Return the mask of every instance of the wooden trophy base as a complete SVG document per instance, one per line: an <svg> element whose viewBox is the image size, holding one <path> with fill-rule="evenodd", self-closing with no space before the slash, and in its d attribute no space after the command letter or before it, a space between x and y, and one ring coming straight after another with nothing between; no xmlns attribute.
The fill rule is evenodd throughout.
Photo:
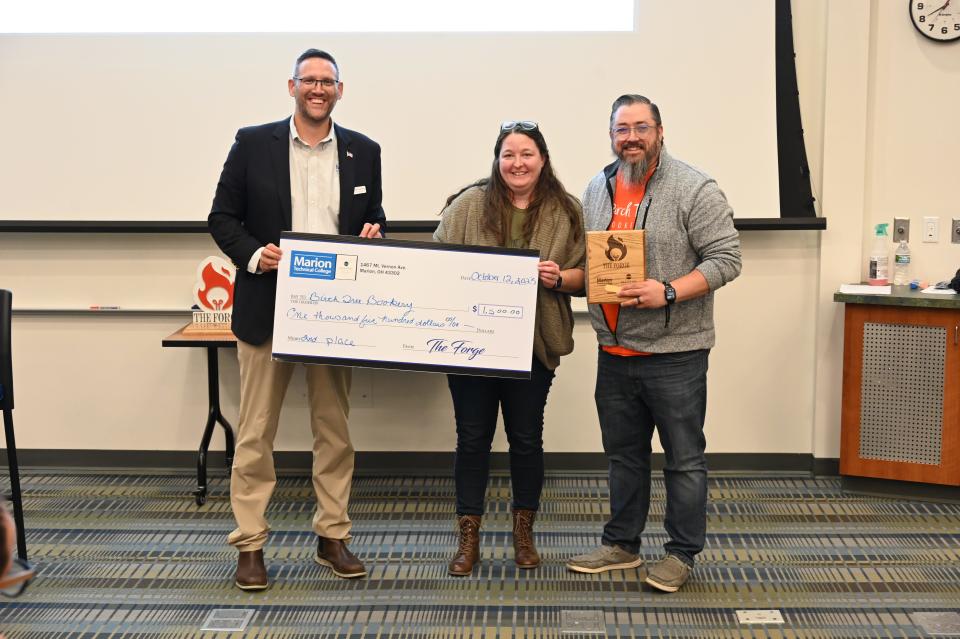
<svg viewBox="0 0 960 639"><path fill-rule="evenodd" d="M230 323L199 323L193 322L183 328L182 333L186 335L229 336L233 335Z"/></svg>
<svg viewBox="0 0 960 639"><path fill-rule="evenodd" d="M202 335L214 337L219 336L232 336L231 323L232 317L232 313L228 311L224 312L213 312L195 311L193 314L193 322L185 327L181 332L185 335Z"/></svg>

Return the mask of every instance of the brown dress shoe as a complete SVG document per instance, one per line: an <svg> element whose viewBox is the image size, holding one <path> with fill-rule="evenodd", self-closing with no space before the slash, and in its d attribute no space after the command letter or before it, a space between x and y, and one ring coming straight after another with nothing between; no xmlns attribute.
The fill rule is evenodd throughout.
<svg viewBox="0 0 960 639"><path fill-rule="evenodd" d="M458 517L457 526L459 539L457 553L448 566L448 573L455 576L466 576L471 575L474 565L480 562L479 549L479 532L481 517L476 515L464 515Z"/></svg>
<svg viewBox="0 0 960 639"><path fill-rule="evenodd" d="M542 562L535 546L533 535L533 525L536 515L536 511L530 510L514 510L513 515L513 542L515 557L515 562L518 567L526 569L538 567Z"/></svg>
<svg viewBox="0 0 960 639"><path fill-rule="evenodd" d="M253 591L263 590L269 587L266 569L263 558L263 553L262 548L254 551L240 551L235 576L235 585L242 590Z"/></svg>
<svg viewBox="0 0 960 639"><path fill-rule="evenodd" d="M331 568L335 575L344 578L354 578L366 576L367 573L363 564L354 554L350 552L343 540L318 537L318 545L315 560L318 564Z"/></svg>

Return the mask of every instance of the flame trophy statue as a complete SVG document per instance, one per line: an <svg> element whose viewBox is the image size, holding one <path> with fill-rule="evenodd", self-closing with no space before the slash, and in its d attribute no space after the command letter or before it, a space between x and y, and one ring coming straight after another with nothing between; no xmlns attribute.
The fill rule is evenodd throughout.
<svg viewBox="0 0 960 639"><path fill-rule="evenodd" d="M198 311L194 311L192 324L184 329L183 334L231 334L232 309L234 296L235 268L221 257L209 256L198 265L196 281L193 288L193 297Z"/></svg>

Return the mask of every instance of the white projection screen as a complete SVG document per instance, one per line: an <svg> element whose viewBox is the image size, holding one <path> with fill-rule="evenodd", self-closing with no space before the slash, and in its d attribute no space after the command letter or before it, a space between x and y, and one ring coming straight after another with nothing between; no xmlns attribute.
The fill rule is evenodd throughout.
<svg viewBox="0 0 960 639"><path fill-rule="evenodd" d="M643 93L661 106L667 150L716 178L740 218L779 218L774 51L774 3L769 0L603 0L591 3L436 3L455 7L461 18L422 23L428 10L416 7L391 15L366 6L366 19L344 20L332 29L323 19L298 20L300 12L268 2L251 14L263 32L240 32L250 26L231 27L209 12L192 23L189 4L174 2L184 13L175 20L156 18L124 32L101 17L71 32L62 15L50 8L50 27L0 24L0 220L69 221L200 221L206 218L221 167L238 128L288 117L294 106L285 86L297 54L312 46L331 52L339 62L345 92L333 119L374 138L383 148L384 207L390 220L434 221L447 195L489 172L495 138L502 120L530 119L540 123L561 182L578 197L591 176L612 159L607 133L610 103L621 93ZM565 4L588 5L592 13L614 12L616 26L598 26L580 17L573 18L585 31L560 22L554 31L541 31L545 14L564 11ZM327 17L326 3L310 3L310 11ZM243 3L219 3L221 15ZM395 0L380 7L415 4ZM493 7L482 20L480 5Z"/></svg>

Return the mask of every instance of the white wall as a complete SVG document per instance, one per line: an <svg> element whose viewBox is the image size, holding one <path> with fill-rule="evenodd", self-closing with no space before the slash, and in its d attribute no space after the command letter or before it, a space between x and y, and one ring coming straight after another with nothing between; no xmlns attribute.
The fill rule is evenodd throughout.
<svg viewBox="0 0 960 639"><path fill-rule="evenodd" d="M940 160L960 141L957 127L942 127L930 135L925 125L942 119L952 122L949 109L960 101L960 45L929 44L916 33L899 3L864 0L803 0L794 9L801 105L819 210L829 220L826 232L743 232L744 275L717 295L718 344L711 356L707 437L712 452L809 453L822 458L839 456L839 391L842 339L842 306L831 301L838 284L863 277L867 231L873 223L907 212L917 233L922 215L960 216L947 188L956 162ZM14 320L17 444L23 448L191 450L197 447L206 407L205 360L199 349L162 349L159 341L186 321L186 317L76 315L50 316L16 315ZM206 236L0 234L0 286L14 290L14 308L48 307L50 300L78 306L115 303L110 291L121 285L124 306L187 307L196 261L216 250ZM352 425L357 450L451 450L454 442L452 415L444 378L440 375L357 370ZM546 448L553 452L600 451L600 441L592 400L596 342L584 316L576 327L577 350L563 361L547 407ZM300 377L292 387L276 449L307 450L309 436ZM936 245L912 244L917 272L937 280L960 268L960 246L942 241ZM228 419L236 420L237 367L231 350L221 355L223 405ZM500 434L497 449L506 449Z"/></svg>
<svg viewBox="0 0 960 639"><path fill-rule="evenodd" d="M820 243L816 349L813 450L816 457L839 456L842 334L842 306L831 302L840 283L864 279L874 223L893 222L893 216L911 217L913 275L932 281L950 278L960 265L960 245L949 243L950 217L960 217L960 208L947 187L955 182L956 164L945 151L960 144L960 128L935 125L960 99L960 44L939 44L923 38L913 27L901 3L873 0L806 1L793 3L798 28L811 27L809 38L798 33L797 40L801 92L806 85L823 94L822 110L812 105L817 96L803 103L808 139L821 152L811 157L815 178L822 196L820 213L828 219L828 230L822 234ZM941 215L941 241L936 244L923 244L919 240L923 215ZM805 46L823 43L823 54ZM819 131L808 124L823 122ZM822 58L823 74L816 74Z"/></svg>
<svg viewBox="0 0 960 639"><path fill-rule="evenodd" d="M960 244L949 244L950 218L960 218L960 199L957 195L958 163L956 151L960 145L957 106L960 102L960 42L941 44L925 39L913 28L899 3L875 2L873 6L867 127L865 204L866 216L862 237L864 255L872 244L869 234L877 222L889 222L892 233L893 217L909 217L911 221L911 245L914 275L933 281L950 278L960 267ZM923 216L940 216L940 241L937 245L920 243Z"/></svg>
<svg viewBox="0 0 960 639"><path fill-rule="evenodd" d="M22 448L189 450L197 446L206 409L205 355L201 349L161 349L161 339L181 326L188 317L82 313L67 315L15 314L13 329L18 446ZM817 232L794 233L754 232L742 236L747 263L743 277L718 296L719 344L711 356L708 437L714 452L809 452L813 322L796 323L796 317L812 317L809 301L815 292ZM216 251L207 236L82 235L0 234L0 269L13 292L15 309L42 308L54 294L80 308L93 303L113 303L104 280L129 289L125 301L155 308L158 299L183 308L188 305L197 260ZM351 425L357 450L451 450L454 443L452 412L444 375L356 369ZM601 447L592 396L596 362L596 340L585 315L579 315L576 333L577 350L562 363L547 408L546 447L551 452L600 451ZM305 450L309 444L304 385L299 375L291 388L276 449ZM238 374L234 350L221 353L222 402L228 421L237 418ZM51 263L38 257L49 250L57 256ZM501 433L496 446L506 449ZM797 327L785 330L788 321Z"/></svg>

